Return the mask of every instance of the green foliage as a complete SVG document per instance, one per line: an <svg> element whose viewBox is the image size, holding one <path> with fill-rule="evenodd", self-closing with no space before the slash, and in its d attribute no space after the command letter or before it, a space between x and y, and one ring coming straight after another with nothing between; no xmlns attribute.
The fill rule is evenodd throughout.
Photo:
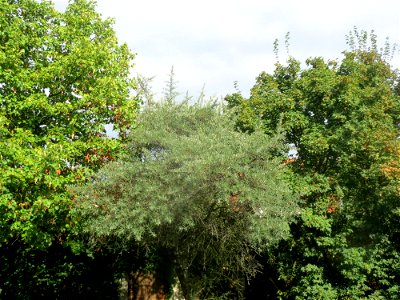
<svg viewBox="0 0 400 300"><path fill-rule="evenodd" d="M57 12L51 2L27 0L10 1L0 0L0 216L0 246L6 250L16 243L25 250L18 251L18 255L34 261L37 251L48 251L55 243L79 253L79 247L71 233L76 229L76 223L70 212L72 202L64 186L85 182L88 176L106 162L116 158L121 149L120 141L106 136L105 124L113 124L120 136L125 136L134 119L137 101L129 95L135 83L128 76L133 56L125 45L119 45L110 20L102 20L96 12L93 1L78 0L71 2L64 13ZM33 271L35 275L48 272L59 278L69 277L60 261L60 270L46 270L46 263L40 272ZM1 278L10 288L16 285L11 276L6 275L11 269L3 268ZM36 289L44 289L49 286L46 281L32 281ZM22 283L28 290L29 280ZM27 268L25 278L32 273ZM64 272L62 276L56 272Z"/></svg>
<svg viewBox="0 0 400 300"><path fill-rule="evenodd" d="M280 155L285 152L279 137L268 137L258 130L250 135L236 132L229 113L222 113L211 105L201 106L167 102L147 107L140 115L138 128L131 134L128 154L120 160L106 165L96 174L88 185L74 189L78 202L84 229L92 238L93 244L109 243L116 239L125 241L127 245L119 244L119 248L128 249L133 241L150 249L164 249L173 265L178 276L185 296L189 298L200 296L206 299L216 293L227 292L231 289L233 293L240 292L243 276L251 277L256 273L257 266L253 258L254 254L264 247L286 237L289 231L288 222L296 212L295 199L287 183L289 175Z"/></svg>
<svg viewBox="0 0 400 300"><path fill-rule="evenodd" d="M293 183L303 195L302 212L296 223L292 224L293 240L281 244L275 252L276 258L274 262L281 279L279 288L282 297L323 299L377 297L398 298L399 269L393 265L389 268L386 262L395 260L399 250L398 229L398 147L400 104L398 75L385 60L389 47L382 53L377 50L375 35L355 30L349 37L351 51L345 51L342 61L326 61L321 57L307 59L305 69L301 69L301 63L290 57L286 65L278 64L273 74L261 73L251 91L250 99L244 99L239 93L227 97L228 104L236 109L238 116L237 126L244 131L252 131L255 126L264 126L267 135L280 126L286 131L286 142L296 148L296 156L287 161L296 175ZM369 37L372 43L368 47Z"/></svg>
<svg viewBox="0 0 400 300"><path fill-rule="evenodd" d="M175 79L174 67L172 65L171 70L169 76L168 81L164 82L166 83L166 86L164 88L164 95L163 100L166 101L175 101L178 96L179 96L179 92L177 90L177 83Z"/></svg>

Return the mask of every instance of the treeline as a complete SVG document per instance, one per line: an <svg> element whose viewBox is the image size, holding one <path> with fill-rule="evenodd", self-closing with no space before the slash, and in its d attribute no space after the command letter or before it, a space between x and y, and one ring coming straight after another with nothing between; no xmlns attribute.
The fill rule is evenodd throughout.
<svg viewBox="0 0 400 300"><path fill-rule="evenodd" d="M111 20L103 20L95 10L94 1L73 0L63 12L58 12L50 2L0 0L0 299L118 299L123 288L128 299L139 298L141 291L139 281L145 278L152 286L145 292L157 299L400 299L400 165L399 154L400 94L399 73L389 65L393 50L388 43L380 50L375 34L354 30L347 37L348 47L341 60L329 60L319 57L308 59L304 65L290 56L285 63L277 62L273 74L261 73L246 99L239 92L226 96L223 103L185 100L178 103L172 76L164 99L155 102L144 78L133 79L129 75L135 57L126 46L118 43Z"/></svg>

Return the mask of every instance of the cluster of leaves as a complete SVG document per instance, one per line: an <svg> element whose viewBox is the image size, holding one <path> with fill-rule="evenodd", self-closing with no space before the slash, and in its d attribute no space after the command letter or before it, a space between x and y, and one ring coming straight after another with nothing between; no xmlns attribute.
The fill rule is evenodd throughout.
<svg viewBox="0 0 400 300"><path fill-rule="evenodd" d="M57 12L51 2L28 0L0 0L0 216L0 245L1 249L0 270L0 285L5 296L28 298L37 290L55 289L73 266L73 258L61 261L52 268L38 256L52 255L50 249L64 247L63 253L80 253L79 244L75 237L76 223L70 212L73 203L65 187L69 184L76 184L86 181L87 177L107 161L115 160L122 148L120 140L106 137L105 124L112 124L122 138L133 123L138 101L130 96L135 84L128 76L133 56L125 45L119 45L112 27L112 20L103 20L95 11L94 1L79 0L71 2L63 13ZM21 286L31 287L30 296L23 295L24 289L15 289L18 281ZM36 257L38 266L43 261L43 267L34 266ZM17 255L19 263L13 263Z"/></svg>
<svg viewBox="0 0 400 300"><path fill-rule="evenodd" d="M137 87L129 75L133 57L126 45L119 45L110 20L103 20L95 11L95 3L89 0L72 0L63 13L57 12L51 2L28 0L0 0L0 297L14 299L75 297L89 294L93 298L114 297L113 272L163 272L168 285L175 272L186 298L241 298L246 279L252 278L263 266L265 273L250 282L246 291L248 298L339 299L400 299L400 149L399 145L400 99L399 74L391 68L387 60L391 53L389 45L382 51L378 50L376 35L355 31L348 36L350 47L341 61L327 61L320 57L307 59L305 69L293 57L285 64L277 63L273 74L261 73L247 100L238 93L225 98L235 113L208 105L173 104L177 95L172 71L165 94L166 103L155 105L145 81L139 81L139 94L148 99L148 105L139 116L139 126L126 138L135 121L138 101L130 92ZM285 144L295 149L296 154L287 159ZM106 124L113 125L115 139L106 134ZM284 136L276 133L283 129Z"/></svg>
<svg viewBox="0 0 400 300"><path fill-rule="evenodd" d="M120 250L129 250L133 242L146 249L163 249L176 272L186 298L207 297L221 285L237 292L243 287L243 278L252 277L258 268L253 258L259 250L286 237L289 231L288 221L296 214L296 203L294 195L287 185L289 175L281 157L285 152L279 137L268 137L259 129L249 135L235 131L233 117L228 113L223 113L211 105L200 106L167 102L146 107L139 117L139 125L131 135L127 155L115 162L109 163L96 174L88 185L75 188L74 192L77 197L84 228L91 236L94 244L109 244L117 238Z"/></svg>
<svg viewBox="0 0 400 300"><path fill-rule="evenodd" d="M262 123L268 135L280 124L286 132L286 142L296 148L296 154L286 162L298 176L293 183L302 194L302 214L291 227L292 240L281 243L277 250L268 254L270 264L274 266L277 276L273 289L283 298L299 298L326 299L371 297L375 299L398 298L400 289L399 283L400 277L398 261L400 247L398 220L399 205L398 156L399 147L398 143L400 116L399 77L376 46L376 37L371 34L371 44L368 48L368 33L355 31L351 36L352 50L344 52L344 58L340 61L326 61L319 57L306 60L306 69L301 69L301 63L290 57L286 65L277 64L274 74L261 73L252 89L250 99L245 99L239 94L230 95L226 99L231 107L235 107L239 120L237 124L242 130L252 131L256 124Z"/></svg>

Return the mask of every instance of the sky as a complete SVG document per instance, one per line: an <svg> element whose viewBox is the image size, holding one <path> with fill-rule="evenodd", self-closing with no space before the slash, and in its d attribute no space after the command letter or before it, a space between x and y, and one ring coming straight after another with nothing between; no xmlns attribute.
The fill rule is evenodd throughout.
<svg viewBox="0 0 400 300"><path fill-rule="evenodd" d="M179 92L197 97L203 89L207 97L222 97L235 91L234 82L238 83L239 89L246 97L256 78L262 71L273 72L276 60L272 45L277 38L280 42L279 60L284 63L288 56L284 42L286 33L290 33L289 55L303 62L310 57L321 56L327 59L340 59L343 51L347 49L345 36L356 26L360 30L375 31L382 46L388 36L391 43L400 43L400 0L338 0L334 1L310 0L204 0L200 1L184 0L97 0L97 10L104 18L111 17L115 20L114 28L120 43L127 43L131 50L136 56L132 76L140 75L153 78L151 85L156 97L160 97L173 65ZM396 68L400 68L400 52L397 51L391 63ZM54 3L59 10L63 10L69 0L55 0Z"/></svg>

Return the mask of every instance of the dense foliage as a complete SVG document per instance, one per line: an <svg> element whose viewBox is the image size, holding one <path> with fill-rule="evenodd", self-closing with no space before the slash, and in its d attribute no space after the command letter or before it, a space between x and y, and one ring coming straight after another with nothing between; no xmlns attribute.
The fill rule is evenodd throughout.
<svg viewBox="0 0 400 300"><path fill-rule="evenodd" d="M399 201L398 168L400 109L399 74L392 70L384 55L377 50L376 38L372 33L369 46L367 33L354 31L349 37L351 50L345 52L342 61L326 61L320 57L307 59L305 70L301 68L301 63L290 57L286 65L277 64L274 74L261 73L252 89L250 99L244 99L239 93L226 97L229 105L236 108L239 116L238 126L244 131L252 131L256 122L262 122L268 135L276 129L279 123L286 132L286 142L295 148L296 154L287 162L299 177L293 183L302 193L302 214L291 227L292 239L282 243L275 251L269 250L265 255L265 268L274 270L275 278L263 281L266 287L273 280L275 284L269 288L282 298L343 299L368 298L377 299L398 299L400 295Z"/></svg>
<svg viewBox="0 0 400 300"><path fill-rule="evenodd" d="M50 1L18 0L0 0L0 299L114 299L118 297L115 279L128 274L128 286L144 274L152 274L166 292L177 277L185 299L400 299L400 131L400 75L389 65L390 47L378 50L376 35L354 30L348 37L349 50L345 51L342 59L333 61L318 57L308 59L304 65L290 56L286 64L277 63L274 73L259 74L247 100L239 92L226 97L227 107L173 102L177 95L173 70L165 90L164 103L157 104L145 78L138 76L138 96L131 96L136 84L129 76L134 56L125 45L118 44L111 20L103 20L95 10L95 2L90 0L71 0L64 12L57 12ZM138 114L139 96L148 101ZM203 103L203 92L197 103Z"/></svg>
<svg viewBox="0 0 400 300"><path fill-rule="evenodd" d="M72 293L73 288L81 289L77 278L81 265L90 263L91 259L82 252L82 243L77 239L78 229L70 210L73 204L64 186L84 182L88 176L106 162L116 158L121 148L120 141L106 136L105 124L113 124L121 137L125 135L134 118L137 101L129 95L135 83L128 77L133 57L125 44L119 46L110 20L102 20L95 11L93 2L81 0L71 2L64 13L57 12L51 2L27 0L0 0L0 220L0 298L56 297L57 293Z"/></svg>
<svg viewBox="0 0 400 300"><path fill-rule="evenodd" d="M255 253L287 236L289 229L288 222L296 212L295 198L288 186L289 174L281 160L285 152L279 137L268 137L259 129L249 135L237 132L228 113L222 113L210 105L203 106L167 103L146 107L140 115L138 128L130 135L129 154L119 160L108 164L97 173L88 185L75 189L84 228L92 237L94 244L111 243L115 247L114 240L122 241L117 245L121 250L134 244L150 249L162 249L174 268L186 299L210 297L214 295L221 297L240 293L244 278L250 278L259 269L253 258Z"/></svg>

